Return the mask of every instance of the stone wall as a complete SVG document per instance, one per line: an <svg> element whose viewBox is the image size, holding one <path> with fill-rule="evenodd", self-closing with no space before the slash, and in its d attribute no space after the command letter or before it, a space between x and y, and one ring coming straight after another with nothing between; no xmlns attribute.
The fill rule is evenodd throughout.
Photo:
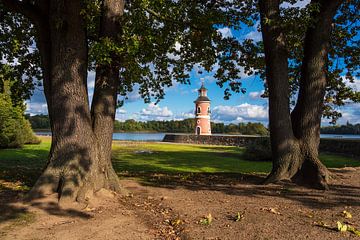
<svg viewBox="0 0 360 240"><path fill-rule="evenodd" d="M172 142L185 143L198 144L219 145L244 147L250 144L255 144L258 142L262 142L269 139L268 137L248 136L215 135L207 136L202 136L186 134L166 134L163 140L165 142ZM320 146L320 151L326 152L330 152L344 154L354 156L360 158L360 140L356 139L321 139Z"/></svg>

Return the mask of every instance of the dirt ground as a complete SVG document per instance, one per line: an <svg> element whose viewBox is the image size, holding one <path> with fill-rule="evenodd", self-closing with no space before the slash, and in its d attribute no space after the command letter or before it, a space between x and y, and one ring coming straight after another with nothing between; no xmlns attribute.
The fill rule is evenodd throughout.
<svg viewBox="0 0 360 240"><path fill-rule="evenodd" d="M341 169L333 169L330 191L310 190L287 182L276 185L258 185L264 176L255 175L207 174L174 175L150 174L140 179L136 176L124 176L121 181L123 185L129 192L125 197L105 191L101 193L95 206L84 206L82 210L70 209L59 209L53 200L49 199L29 205L19 202L22 196L8 189L0 189L0 239L111 239L233 239L360 239L353 233L336 231L337 221L360 229L360 168L345 168ZM346 216L343 211L351 214Z"/></svg>

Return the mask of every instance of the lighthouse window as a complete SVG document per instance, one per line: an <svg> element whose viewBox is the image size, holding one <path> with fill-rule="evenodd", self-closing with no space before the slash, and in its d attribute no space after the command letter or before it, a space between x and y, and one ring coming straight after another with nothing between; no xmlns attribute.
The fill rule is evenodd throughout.
<svg viewBox="0 0 360 240"><path fill-rule="evenodd" d="M197 113L201 113L201 108L199 106L197 109Z"/></svg>
<svg viewBox="0 0 360 240"><path fill-rule="evenodd" d="M210 108L209 106L207 111L209 115L211 113Z"/></svg>
<svg viewBox="0 0 360 240"><path fill-rule="evenodd" d="M198 125L200 122L200 120L197 120Z"/></svg>

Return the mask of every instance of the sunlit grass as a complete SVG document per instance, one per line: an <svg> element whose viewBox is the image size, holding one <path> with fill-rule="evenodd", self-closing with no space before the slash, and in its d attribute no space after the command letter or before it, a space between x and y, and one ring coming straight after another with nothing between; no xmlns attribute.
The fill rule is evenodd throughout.
<svg viewBox="0 0 360 240"><path fill-rule="evenodd" d="M155 143L143 142L120 142L116 141L113 146L113 165L118 174L126 172L134 173L145 172L180 173L198 173L202 172L209 173L247 173L258 172L265 173L271 171L271 162L248 161L243 158L244 148L228 146L192 145L184 144ZM47 156L51 145L49 137L41 137L41 144L35 145L27 145L20 149L4 149L0 150L0 181L2 180L19 183L23 186L32 186L38 177L46 163ZM321 154L320 158L327 167L339 168L347 166L360 166L360 161L348 157L331 154Z"/></svg>

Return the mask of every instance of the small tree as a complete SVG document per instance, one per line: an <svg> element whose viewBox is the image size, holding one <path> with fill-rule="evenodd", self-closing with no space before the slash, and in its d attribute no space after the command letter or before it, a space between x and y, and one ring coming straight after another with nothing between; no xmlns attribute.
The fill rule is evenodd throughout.
<svg viewBox="0 0 360 240"><path fill-rule="evenodd" d="M10 87L9 81L4 81L3 77L0 74L0 79L2 87L2 92L0 92L0 148L16 147L20 147L27 143L37 143L38 141L32 130L29 122L25 119L24 114L24 108L20 106L14 106L11 98Z"/></svg>

